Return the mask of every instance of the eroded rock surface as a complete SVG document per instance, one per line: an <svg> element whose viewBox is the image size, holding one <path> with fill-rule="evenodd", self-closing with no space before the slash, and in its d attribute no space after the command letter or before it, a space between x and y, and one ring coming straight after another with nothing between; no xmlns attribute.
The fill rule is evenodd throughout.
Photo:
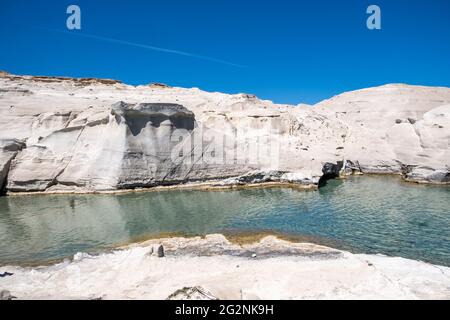
<svg viewBox="0 0 450 320"><path fill-rule="evenodd" d="M449 88L438 88L397 84L392 84L379 87L366 89L345 93L322 102L315 106L316 111L345 123L348 128L342 148L343 159L348 160L357 165L357 170L364 173L386 173L403 174L407 180L421 182L448 183L449 176L450 138L450 119Z"/></svg>
<svg viewBox="0 0 450 320"><path fill-rule="evenodd" d="M177 238L157 239L99 255L77 254L72 261L67 261L51 266L35 268L7 267L13 276L0 279L0 287L19 299L90 299L94 298L111 299L307 299L450 299L450 268L412 260L375 255L354 254L312 244L287 242L272 236L265 237L259 242L241 245L231 243L221 235L210 235L203 238ZM164 258L149 253L162 243L167 250Z"/></svg>
<svg viewBox="0 0 450 320"><path fill-rule="evenodd" d="M6 181L10 168L12 160L16 157L17 153L25 147L24 143L16 139L0 139L0 194L4 192L6 185Z"/></svg>
<svg viewBox="0 0 450 320"><path fill-rule="evenodd" d="M316 186L324 175L324 164L339 165L341 174L370 173L389 173L403 175L406 180L430 183L450 183L450 89L402 85L389 85L345 93L313 106L300 105L296 106L280 105L245 94L232 95L171 87L165 85L131 86L113 80L18 76L0 73L0 183L7 192L78 192L107 191L177 184L195 181L214 181L221 185L272 182L282 182Z"/></svg>

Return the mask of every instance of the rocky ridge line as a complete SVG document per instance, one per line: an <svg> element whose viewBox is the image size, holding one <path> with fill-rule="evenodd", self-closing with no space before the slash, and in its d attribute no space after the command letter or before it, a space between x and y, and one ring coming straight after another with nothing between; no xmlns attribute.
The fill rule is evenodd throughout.
<svg viewBox="0 0 450 320"><path fill-rule="evenodd" d="M228 186L261 183L288 183L317 188L325 179L343 175L372 173L402 175L406 181L440 184L450 184L450 89L396 84L348 92L311 106L301 105L296 106L280 105L246 94L233 95L205 92L196 88L182 89L159 84L147 86L130 86L114 80L21 76L4 73L0 74L0 182L3 192L97 192L211 181L211 185ZM182 130L189 137L201 136L202 140L193 142L179 135Z"/></svg>

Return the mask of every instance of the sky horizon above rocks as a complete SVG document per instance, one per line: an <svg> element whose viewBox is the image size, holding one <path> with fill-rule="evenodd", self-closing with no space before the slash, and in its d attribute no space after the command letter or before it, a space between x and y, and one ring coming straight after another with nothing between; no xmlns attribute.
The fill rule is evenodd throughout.
<svg viewBox="0 0 450 320"><path fill-rule="evenodd" d="M381 30L369 30L366 26L368 3L354 0L343 3L336 1L284 1L262 3L225 1L187 3L182 1L158 2L130 1L119 3L83 1L70 2L6 0L0 4L0 34L3 40L0 52L0 69L15 74L107 78L116 79L132 85L160 82L179 87L197 87L210 92L238 93L242 92L254 94L263 99L292 104L304 103L313 104L343 92L391 83L404 83L429 86L450 86L450 43L449 39L450 21L448 17L450 2L446 1L379 1L375 2L381 9ZM81 30L67 30L67 8L71 3L81 7Z"/></svg>

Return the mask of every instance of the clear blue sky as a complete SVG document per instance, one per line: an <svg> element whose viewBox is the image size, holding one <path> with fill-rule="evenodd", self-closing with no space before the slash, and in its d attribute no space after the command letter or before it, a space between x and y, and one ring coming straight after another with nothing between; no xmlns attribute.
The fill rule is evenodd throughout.
<svg viewBox="0 0 450 320"><path fill-rule="evenodd" d="M130 84L145 84L151 82L161 82L176 86L195 87L210 91L255 93L259 97L281 103L314 103L344 91L395 82L428 85L450 86L450 0L343 0L339 1L231 0L140 0L115 1L97 0L33 0L0 0L0 69L19 74L54 75L81 77L102 77L118 79ZM82 30L69 32L66 27L66 7L71 4L80 5L82 14ZM382 30L369 31L366 27L366 8L371 4L380 5L382 12ZM170 49L230 62L244 67L178 54L158 51L126 43L133 43ZM111 41L86 36L95 36L116 39L125 42Z"/></svg>

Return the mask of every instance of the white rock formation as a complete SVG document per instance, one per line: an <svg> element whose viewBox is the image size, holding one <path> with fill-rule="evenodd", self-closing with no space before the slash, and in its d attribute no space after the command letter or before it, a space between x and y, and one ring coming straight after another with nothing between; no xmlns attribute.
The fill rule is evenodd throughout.
<svg viewBox="0 0 450 320"><path fill-rule="evenodd" d="M407 299L450 299L450 268L407 259L373 255L353 254L311 244L286 242L271 236L264 238L260 242L241 246L228 242L222 235L209 235L205 239L195 238L190 239L178 238L153 240L121 250L94 256L78 253L73 260L51 266L35 268L1 267L0 272L8 272L13 275L0 278L0 289L5 290L18 299L213 299ZM166 251L165 257L159 259L154 250L162 243Z"/></svg>
<svg viewBox="0 0 450 320"><path fill-rule="evenodd" d="M383 173L403 174L406 179L419 182L450 183L450 88L437 88L402 85L389 85L346 93L311 107L305 105L291 106L274 104L246 94L231 95L205 92L195 88L190 89L174 88L158 84L142 86L129 86L113 80L18 76L0 72L0 184L10 192L42 191L47 192L85 192L123 189L197 181L221 180L220 184L278 181L315 186L324 174L322 170L326 163L339 164L328 169L337 173L344 166L342 172Z"/></svg>
<svg viewBox="0 0 450 320"><path fill-rule="evenodd" d="M342 151L344 159L359 163L358 169L366 173L403 173L408 180L423 182L449 183L450 179L450 107L449 100L450 88L438 88L392 84L379 87L349 92L322 102L315 106L316 111L326 115L330 118L334 117L346 124L347 130Z"/></svg>

